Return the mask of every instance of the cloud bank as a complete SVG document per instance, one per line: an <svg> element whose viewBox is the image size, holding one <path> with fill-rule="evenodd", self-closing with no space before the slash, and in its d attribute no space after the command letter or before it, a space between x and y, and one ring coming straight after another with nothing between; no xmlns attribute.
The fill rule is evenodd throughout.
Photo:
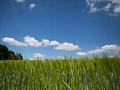
<svg viewBox="0 0 120 90"><path fill-rule="evenodd" d="M52 48L56 50L69 51L73 51L80 50L82 49L78 46L80 45L76 45L72 43L66 42L61 43L55 40L49 41L51 40L46 39L42 39L41 41L38 40L33 37L29 36L25 36L24 38L24 42L19 41L14 39L15 38L6 37L2 38L2 41L11 45L17 46L21 46L28 47L26 46L35 47L46 47L51 46L54 47ZM120 46L119 46L115 44L110 44L112 45L106 45L102 46L99 48L98 48L84 52L77 52L76 55L81 56L85 56L89 55L98 54L105 52L105 53L118 54L116 53L120 52ZM44 58L44 55L43 55L39 53L34 53L33 58L33 59L37 57L40 58Z"/></svg>
<svg viewBox="0 0 120 90"><path fill-rule="evenodd" d="M104 53L102 52L108 53L112 53L117 54L120 50L120 46L118 46L114 44L110 45L105 45L100 48L94 49L96 50L92 50L85 52L78 52L77 55L83 56L95 54Z"/></svg>
<svg viewBox="0 0 120 90"><path fill-rule="evenodd" d="M117 16L120 15L120 0L86 0L86 2L89 8L89 12L92 13L103 11L109 15L113 16Z"/></svg>
<svg viewBox="0 0 120 90"><path fill-rule="evenodd" d="M80 47L77 45L72 44L74 43L65 42L61 43L55 40L49 41L51 40L46 39L42 39L42 41L39 41L37 40L33 37L29 36L25 36L24 38L24 42L22 42L18 41L13 38L5 37L2 39L4 43L5 42L10 44L11 45L20 46L24 46L39 47L43 47L52 46L55 48L53 49L60 50L69 51L80 50Z"/></svg>

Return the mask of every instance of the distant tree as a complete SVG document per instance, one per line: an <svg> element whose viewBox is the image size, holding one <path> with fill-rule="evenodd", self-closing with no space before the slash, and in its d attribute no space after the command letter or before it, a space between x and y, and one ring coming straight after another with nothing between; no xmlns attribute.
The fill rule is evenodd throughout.
<svg viewBox="0 0 120 90"><path fill-rule="evenodd" d="M23 57L21 53L19 53L20 60L23 60Z"/></svg>
<svg viewBox="0 0 120 90"><path fill-rule="evenodd" d="M0 60L4 59L3 58L3 54L1 52L0 54Z"/></svg>
<svg viewBox="0 0 120 90"><path fill-rule="evenodd" d="M16 60L23 60L23 58L21 54L22 53L17 53L16 56Z"/></svg>
<svg viewBox="0 0 120 90"><path fill-rule="evenodd" d="M7 60L9 56L9 49L4 45L0 44L0 49L1 57L2 59Z"/></svg>
<svg viewBox="0 0 120 90"><path fill-rule="evenodd" d="M9 53L9 60L15 60L16 56L14 52L10 50Z"/></svg>
<svg viewBox="0 0 120 90"><path fill-rule="evenodd" d="M23 57L21 53L19 53L15 54L14 51L9 50L7 46L0 44L0 60L23 60Z"/></svg>

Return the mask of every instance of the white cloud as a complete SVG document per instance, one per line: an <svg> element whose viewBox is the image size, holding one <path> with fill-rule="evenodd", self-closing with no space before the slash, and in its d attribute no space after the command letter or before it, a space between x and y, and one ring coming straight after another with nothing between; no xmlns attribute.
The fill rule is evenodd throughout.
<svg viewBox="0 0 120 90"><path fill-rule="evenodd" d="M36 6L35 3L31 3L33 4L30 4L29 8L30 10Z"/></svg>
<svg viewBox="0 0 120 90"><path fill-rule="evenodd" d="M120 46L118 46L114 44L112 45L106 45L101 47L101 50L104 52L116 52L116 53L120 51Z"/></svg>
<svg viewBox="0 0 120 90"><path fill-rule="evenodd" d="M103 6L103 10L108 11L109 11L112 6L111 3L108 3L104 8Z"/></svg>
<svg viewBox="0 0 120 90"><path fill-rule="evenodd" d="M28 45L32 47L40 47L45 46L45 47L49 46L53 46L55 48L53 49L59 50L72 51L76 50L80 50L80 47L77 45L72 44L74 43L62 42L64 43L59 43L59 42L55 40L51 41L47 39L42 39L42 41L40 42L33 37L29 36L25 36L24 39L24 41L25 43L20 42L12 38L7 38L9 37L3 38L4 43L5 42L7 42L12 45L23 46L28 46Z"/></svg>
<svg viewBox="0 0 120 90"><path fill-rule="evenodd" d="M26 0L15 0L16 2L21 3L25 1Z"/></svg>
<svg viewBox="0 0 120 90"><path fill-rule="evenodd" d="M61 44L60 44L56 47L54 48L57 50L64 50L68 51L79 50L80 49L78 45L75 45L71 43L65 42Z"/></svg>
<svg viewBox="0 0 120 90"><path fill-rule="evenodd" d="M113 11L114 11L114 12L119 14L120 12L120 5L119 5L115 7Z"/></svg>
<svg viewBox="0 0 120 90"><path fill-rule="evenodd" d="M114 44L110 45L105 45L98 49L93 50L86 52L89 54L95 54L104 52L108 52L109 54L109 52L114 53L118 53L120 50L120 46L118 46Z"/></svg>
<svg viewBox="0 0 120 90"><path fill-rule="evenodd" d="M58 56L57 59L64 59L66 58L62 56Z"/></svg>
<svg viewBox="0 0 120 90"><path fill-rule="evenodd" d="M78 52L77 55L84 56L88 54L85 52Z"/></svg>
<svg viewBox="0 0 120 90"><path fill-rule="evenodd" d="M90 3L90 13L94 13L98 11L100 10L96 8L94 3Z"/></svg>
<svg viewBox="0 0 120 90"><path fill-rule="evenodd" d="M94 2L90 2L90 0L86 0L87 5L90 7L90 11L88 12L93 13L94 13L98 11L100 11L95 7L95 3Z"/></svg>
<svg viewBox="0 0 120 90"><path fill-rule="evenodd" d="M50 41L47 39L42 39L42 44L45 46L49 46L50 45Z"/></svg>
<svg viewBox="0 0 120 90"><path fill-rule="evenodd" d="M42 54L38 53L34 53L33 56L35 58L37 58L42 59L46 57Z"/></svg>
<svg viewBox="0 0 120 90"><path fill-rule="evenodd" d="M51 41L50 44L52 46L56 46L60 45L60 43L54 40L55 41Z"/></svg>
<svg viewBox="0 0 120 90"><path fill-rule="evenodd" d="M109 0L112 1L113 5L115 3L116 4L120 4L120 0Z"/></svg>
<svg viewBox="0 0 120 90"><path fill-rule="evenodd" d="M61 44L59 42L54 40L55 41L51 41L47 39L42 39L42 42L41 42L43 46L57 46Z"/></svg>
<svg viewBox="0 0 120 90"><path fill-rule="evenodd" d="M114 53L115 54L119 52L120 50L120 46L118 46L114 44L110 45L105 45L100 48L94 49L96 50L92 50L85 52L78 52L77 55L83 56L84 55L93 54L104 53L102 52L109 53Z"/></svg>
<svg viewBox="0 0 120 90"><path fill-rule="evenodd" d="M10 44L10 45L21 46L28 46L28 45L22 42L18 41L13 38L6 37L1 39L3 40L3 41Z"/></svg>
<svg viewBox="0 0 120 90"><path fill-rule="evenodd" d="M30 59L26 59L29 60L36 60L33 58L28 58Z"/></svg>
<svg viewBox="0 0 120 90"><path fill-rule="evenodd" d="M31 58L27 59L32 61L33 60L46 60L43 58Z"/></svg>
<svg viewBox="0 0 120 90"><path fill-rule="evenodd" d="M25 42L26 43L30 46L36 47L45 46L45 47L48 46L57 46L53 48L57 50L64 50L68 51L79 50L80 49L78 45L75 45L71 43L65 42L61 44L57 41L53 40L54 41L51 41L47 39L42 39L42 41L40 42L33 37L27 36L24 38Z"/></svg>
<svg viewBox="0 0 120 90"><path fill-rule="evenodd" d="M46 56L40 53L33 53L33 57L28 59L31 60L44 60L45 57Z"/></svg>
<svg viewBox="0 0 120 90"><path fill-rule="evenodd" d="M25 43L26 43L30 46L34 47L38 47L42 46L42 43L35 39L34 37L26 36L24 39Z"/></svg>
<svg viewBox="0 0 120 90"><path fill-rule="evenodd" d="M47 39L42 39L42 42L41 42L43 46L57 46L53 48L57 50L64 50L68 51L79 50L80 49L78 45L75 45L71 43L65 42L61 44L57 41L53 40L55 41L51 41Z"/></svg>
<svg viewBox="0 0 120 90"><path fill-rule="evenodd" d="M102 52L102 50L100 49L94 49L96 50L91 50L86 53L88 54L97 54Z"/></svg>
<svg viewBox="0 0 120 90"><path fill-rule="evenodd" d="M88 12L93 13L101 11L104 11L108 13L109 15L114 16L118 16L120 13L120 0L86 0L86 2L87 4L90 9L90 11Z"/></svg>

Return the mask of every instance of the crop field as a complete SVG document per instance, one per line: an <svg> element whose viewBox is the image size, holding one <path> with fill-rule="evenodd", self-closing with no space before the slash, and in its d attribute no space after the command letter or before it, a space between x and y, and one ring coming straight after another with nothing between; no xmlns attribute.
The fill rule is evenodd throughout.
<svg viewBox="0 0 120 90"><path fill-rule="evenodd" d="M59 60L37 60L31 61L27 60L21 61L12 61L14 60L6 61L0 61L0 90L120 90L120 58L118 57L111 58L106 56L100 57L102 58L98 57L95 56L91 58L84 57L86 58L80 58L76 59L70 58L66 58L63 60L57 59Z"/></svg>

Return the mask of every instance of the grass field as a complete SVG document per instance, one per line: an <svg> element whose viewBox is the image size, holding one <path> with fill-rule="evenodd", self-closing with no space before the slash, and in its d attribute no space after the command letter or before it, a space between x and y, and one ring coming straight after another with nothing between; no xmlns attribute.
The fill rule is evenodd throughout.
<svg viewBox="0 0 120 90"><path fill-rule="evenodd" d="M93 58L83 58L77 59L67 58L63 60L51 60L37 61L39 60L31 61L0 61L0 90L120 90L120 58L116 57L112 58L106 57L108 56L103 56L102 58L94 56Z"/></svg>

